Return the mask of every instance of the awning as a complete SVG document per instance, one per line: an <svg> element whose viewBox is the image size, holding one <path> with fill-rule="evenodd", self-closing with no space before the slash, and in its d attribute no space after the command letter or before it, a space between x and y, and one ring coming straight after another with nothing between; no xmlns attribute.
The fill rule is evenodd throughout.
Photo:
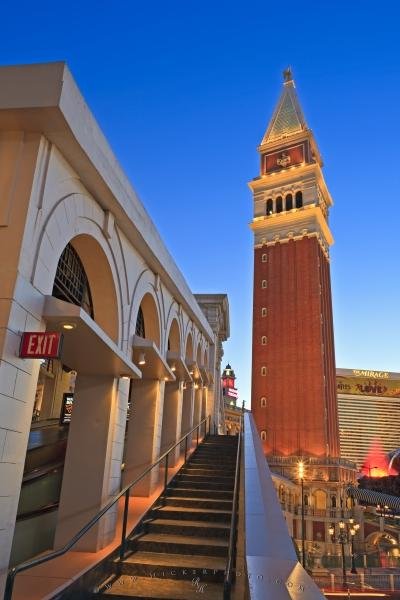
<svg viewBox="0 0 400 600"><path fill-rule="evenodd" d="M361 488L352 486L347 486L346 491L347 495L352 497L368 505L386 507L396 511L400 511L400 497L387 494L368 489Z"/></svg>
<svg viewBox="0 0 400 600"><path fill-rule="evenodd" d="M52 296L46 296L43 315L48 331L61 331L63 335L63 342L61 354L62 363L80 374L91 375L111 375L117 377L126 376L132 378L141 378L141 372L125 355L90 316L80 307L58 299ZM63 327L68 323L74 328L67 330Z"/></svg>
<svg viewBox="0 0 400 600"><path fill-rule="evenodd" d="M175 376L166 362L161 355L155 343L151 340L135 335L134 334L132 347L133 361L142 372L142 379L155 379L171 381L175 381ZM139 364L144 357L145 363L143 364Z"/></svg>
<svg viewBox="0 0 400 600"><path fill-rule="evenodd" d="M169 365L171 369L174 373L177 379L186 382L191 382L192 378L187 367L185 362L183 358L180 354L176 352L168 351L167 354L167 360Z"/></svg>

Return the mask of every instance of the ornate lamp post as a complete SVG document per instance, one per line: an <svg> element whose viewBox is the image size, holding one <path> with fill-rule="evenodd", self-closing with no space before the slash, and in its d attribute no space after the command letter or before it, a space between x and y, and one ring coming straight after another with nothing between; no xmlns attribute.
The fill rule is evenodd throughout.
<svg viewBox="0 0 400 600"><path fill-rule="evenodd" d="M298 476L300 480L301 484L301 511L302 533L302 565L304 569L306 565L305 556L305 526L304 503L304 462L299 460L298 467Z"/></svg>
<svg viewBox="0 0 400 600"><path fill-rule="evenodd" d="M350 526L349 533L350 531L351 541L351 573L356 574L357 574L357 572L355 564L354 543L354 537L360 527L359 523L355 523L353 518L349 519Z"/></svg>
<svg viewBox="0 0 400 600"><path fill-rule="evenodd" d="M332 523L328 530L331 537L332 542L337 541L341 546L342 563L343 585L345 589L347 586L347 577L345 559L345 544L350 542L351 546L351 573L358 574L355 566L354 543L354 538L360 526L358 523L355 523L353 518L350 518L348 527L343 519L339 521L339 532L337 536L335 534L335 525Z"/></svg>

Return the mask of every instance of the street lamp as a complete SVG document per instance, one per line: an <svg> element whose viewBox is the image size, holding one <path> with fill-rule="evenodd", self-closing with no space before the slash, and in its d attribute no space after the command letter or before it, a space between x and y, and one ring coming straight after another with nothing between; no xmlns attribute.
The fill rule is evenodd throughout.
<svg viewBox="0 0 400 600"><path fill-rule="evenodd" d="M305 526L304 503L304 462L299 460L298 467L298 476L301 482L301 511L302 533L302 565L304 569L306 564L305 557Z"/></svg>
<svg viewBox="0 0 400 600"><path fill-rule="evenodd" d="M357 574L357 572L355 564L354 541L354 537L360 527L359 523L355 523L353 518L349 519L350 526L349 533L350 531L351 541L351 573L356 574Z"/></svg>
<svg viewBox="0 0 400 600"><path fill-rule="evenodd" d="M345 544L351 542L351 573L358 574L355 566L354 543L354 538L359 528L359 524L355 523L353 518L349 518L349 529L343 519L339 521L339 532L337 536L335 534L335 525L332 523L328 530L331 537L332 542L338 542L341 546L342 563L343 585L345 589L347 586L347 577L345 559Z"/></svg>

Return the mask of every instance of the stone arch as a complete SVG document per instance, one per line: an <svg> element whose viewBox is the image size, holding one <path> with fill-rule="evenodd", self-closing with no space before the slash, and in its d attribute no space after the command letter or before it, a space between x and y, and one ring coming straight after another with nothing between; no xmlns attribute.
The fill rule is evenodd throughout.
<svg viewBox="0 0 400 600"><path fill-rule="evenodd" d="M196 356L196 361L199 366L202 364L202 359L201 346L200 342L198 342Z"/></svg>
<svg viewBox="0 0 400 600"><path fill-rule="evenodd" d="M59 258L69 242L77 252L87 275L92 296L95 320L113 341L119 344L122 338L121 299L121 284L117 262L122 262L122 258L117 259L115 250L108 239L104 236L103 229L104 213L98 205L92 199L81 194L74 194L60 200L49 215L40 234L32 271L32 284L45 295L51 295ZM74 210L65 207L73 202ZM62 235L60 235L60 224L62 224Z"/></svg>
<svg viewBox="0 0 400 600"><path fill-rule="evenodd" d="M167 341L166 345L167 349L173 352L180 353L181 349L181 334L179 325L178 320L174 317L171 322L168 332L167 337Z"/></svg>
<svg viewBox="0 0 400 600"><path fill-rule="evenodd" d="M160 350L160 342L161 338L160 333L160 324L159 313L157 307L156 301L151 293L147 292L142 298L139 306L142 310L144 319L145 327L145 338L153 341Z"/></svg>
<svg viewBox="0 0 400 600"><path fill-rule="evenodd" d="M208 355L208 349L206 346L203 351L203 360L202 364L203 364L205 368L209 368Z"/></svg>
<svg viewBox="0 0 400 600"><path fill-rule="evenodd" d="M389 550L393 550L394 548L398 548L398 543L395 537L391 533L383 531L376 531L371 533L367 536L365 540L367 549L372 550L377 549L380 547Z"/></svg>
<svg viewBox="0 0 400 600"><path fill-rule="evenodd" d="M185 358L186 362L190 362L193 361L194 357L193 348L193 338L191 333L189 332L187 335L186 339L185 348Z"/></svg>
<svg viewBox="0 0 400 600"><path fill-rule="evenodd" d="M142 308L145 324L146 338L153 340L160 351L162 351L161 342L164 341L161 336L162 326L160 302L155 289L154 275L148 268L141 272L137 279L133 294L131 305L129 321L129 332L128 336L130 341L135 332L137 316L140 308Z"/></svg>

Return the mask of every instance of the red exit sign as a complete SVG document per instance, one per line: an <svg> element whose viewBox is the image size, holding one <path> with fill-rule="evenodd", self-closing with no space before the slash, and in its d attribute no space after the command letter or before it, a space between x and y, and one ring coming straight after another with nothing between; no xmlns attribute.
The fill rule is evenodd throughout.
<svg viewBox="0 0 400 600"><path fill-rule="evenodd" d="M61 350L62 338L62 334L58 332L23 332L20 348L20 358L59 358Z"/></svg>

